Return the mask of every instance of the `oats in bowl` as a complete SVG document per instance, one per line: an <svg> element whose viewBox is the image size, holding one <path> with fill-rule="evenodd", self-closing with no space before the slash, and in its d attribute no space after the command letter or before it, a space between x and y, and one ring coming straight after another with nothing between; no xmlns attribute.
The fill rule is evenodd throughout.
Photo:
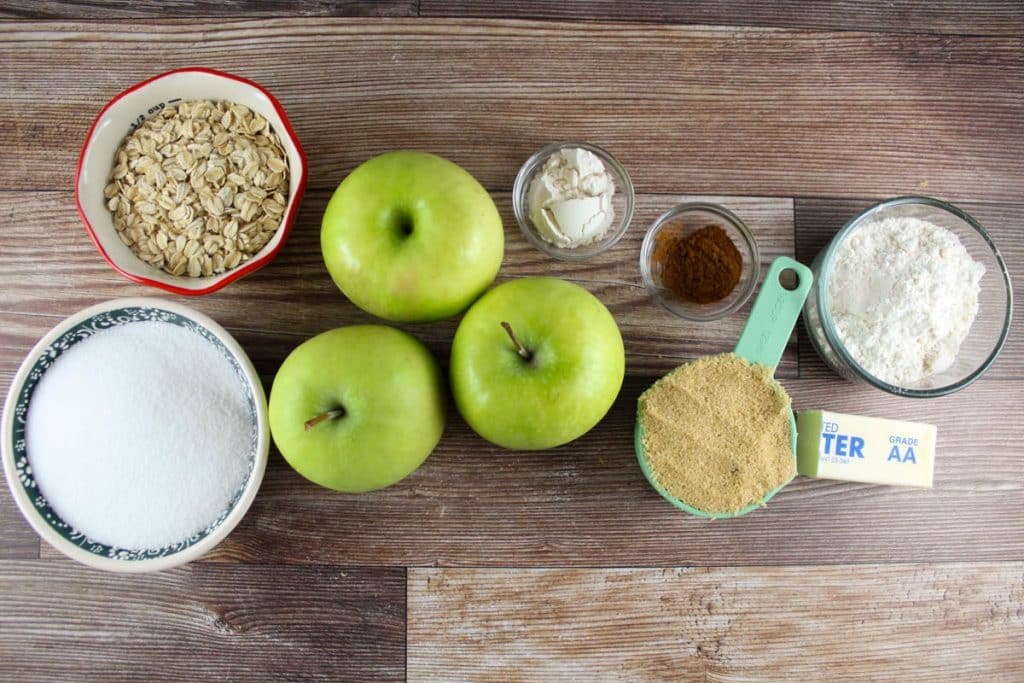
<svg viewBox="0 0 1024 683"><path fill-rule="evenodd" d="M175 276L203 277L221 273L242 264L261 250L280 226L288 199L289 167L280 139L266 119L245 106L226 101L195 100L170 105L142 123L121 143L104 193L118 236L140 259Z"/></svg>

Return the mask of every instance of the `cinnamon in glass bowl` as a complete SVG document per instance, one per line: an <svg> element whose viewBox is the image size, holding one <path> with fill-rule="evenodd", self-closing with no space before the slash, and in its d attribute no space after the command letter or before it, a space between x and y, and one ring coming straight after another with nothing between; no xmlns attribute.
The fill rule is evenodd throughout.
<svg viewBox="0 0 1024 683"><path fill-rule="evenodd" d="M647 232L641 250L641 272L646 288L656 302L671 313L685 319L702 322L716 320L740 308L753 292L759 273L759 254L756 243L746 225L724 207L706 203L689 203L680 205L662 215Z"/></svg>

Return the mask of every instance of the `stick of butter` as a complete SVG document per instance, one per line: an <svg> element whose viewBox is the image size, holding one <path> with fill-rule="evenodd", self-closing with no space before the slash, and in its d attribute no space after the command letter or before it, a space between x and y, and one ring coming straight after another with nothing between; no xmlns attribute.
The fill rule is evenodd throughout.
<svg viewBox="0 0 1024 683"><path fill-rule="evenodd" d="M936 430L933 425L851 415L825 411L809 411L798 414L798 472L804 476L829 479L932 488Z"/></svg>

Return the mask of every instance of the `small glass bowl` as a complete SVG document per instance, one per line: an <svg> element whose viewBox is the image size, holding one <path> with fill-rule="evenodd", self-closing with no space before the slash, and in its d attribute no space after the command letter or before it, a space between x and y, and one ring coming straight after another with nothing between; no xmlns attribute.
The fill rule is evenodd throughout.
<svg viewBox="0 0 1024 683"><path fill-rule="evenodd" d="M930 197L908 196L886 200L868 208L850 219L813 261L814 283L804 307L803 316L812 344L820 357L839 375L849 380L862 382L894 395L921 398L938 397L958 391L979 378L996 359L1008 335L1012 316L1012 290L1006 266L998 249L984 228L969 215L951 204ZM986 270L981 280L978 312L951 368L904 387L893 385L873 376L852 357L836 330L830 307L828 287L834 259L840 245L861 226L888 217L913 217L928 221L954 233L974 260L982 263Z"/></svg>
<svg viewBox="0 0 1024 683"><path fill-rule="evenodd" d="M528 159L519 170L513 185L513 211L520 230L535 247L555 258L568 261L580 261L601 254L619 241L627 230L632 217L635 197L631 180L628 173L615 157L599 146L582 142L566 141L551 144L539 150ZM612 175L615 188L611 203L615 213L614 222L602 238L592 243L574 248L565 248L549 243L541 237L529 216L528 194L530 183L550 156L565 148L581 148L591 152L601 159L607 172Z"/></svg>
<svg viewBox="0 0 1024 683"><path fill-rule="evenodd" d="M708 322L717 320L737 310L744 305L754 291L760 270L760 256L756 241L748 227L728 209L714 204L697 202L681 204L666 212L657 219L646 234L641 247L640 266L643 282L651 298L666 310L683 319L698 322ZM715 225L723 229L737 248L742 258L742 267L740 279L730 294L720 301L704 304L700 304L684 300L661 283L661 267L652 260L658 236L664 231L673 231L678 240L708 225Z"/></svg>

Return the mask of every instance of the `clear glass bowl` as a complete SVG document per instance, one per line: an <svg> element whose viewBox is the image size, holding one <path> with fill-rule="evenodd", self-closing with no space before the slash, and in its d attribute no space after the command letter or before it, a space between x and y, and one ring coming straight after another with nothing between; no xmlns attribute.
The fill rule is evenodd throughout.
<svg viewBox="0 0 1024 683"><path fill-rule="evenodd" d="M760 257L756 242L749 228L727 208L709 203L695 202L680 204L659 217L647 232L642 244L640 258L641 275L646 289L653 300L666 310L679 317L690 321L705 322L717 320L739 309L749 299L756 285L760 269ZM704 304L700 304L684 300L661 283L661 267L652 260L658 236L664 231L674 231L678 240L708 225L716 225L725 231L742 256L742 267L740 279L730 294L720 301Z"/></svg>
<svg viewBox="0 0 1024 683"><path fill-rule="evenodd" d="M513 185L513 211L520 230L535 247L555 258L568 261L579 261L601 254L619 241L627 230L633 215L635 194L629 174L613 155L599 146L584 142L566 141L551 144L539 150L528 159L519 170ZM530 183L550 156L565 148L582 148L594 153L604 164L606 171L612 175L615 188L611 203L615 214L614 221L602 238L589 244L573 248L565 248L549 243L541 237L529 216L529 207L527 199Z"/></svg>
<svg viewBox="0 0 1024 683"><path fill-rule="evenodd" d="M1012 291L1008 273L1000 252L983 227L969 215L951 204L927 197L907 196L887 200L868 208L852 218L817 256L811 266L815 277L815 283L804 306L803 318L813 345L824 361L841 376L849 380L860 381L895 395L923 398L942 396L960 390L979 378L996 359L1008 335L1012 314ZM861 226L888 217L915 217L953 231L972 258L985 266L986 271L981 280L978 314L951 367L908 386L896 386L873 376L852 357L837 333L829 305L828 285L837 248Z"/></svg>

